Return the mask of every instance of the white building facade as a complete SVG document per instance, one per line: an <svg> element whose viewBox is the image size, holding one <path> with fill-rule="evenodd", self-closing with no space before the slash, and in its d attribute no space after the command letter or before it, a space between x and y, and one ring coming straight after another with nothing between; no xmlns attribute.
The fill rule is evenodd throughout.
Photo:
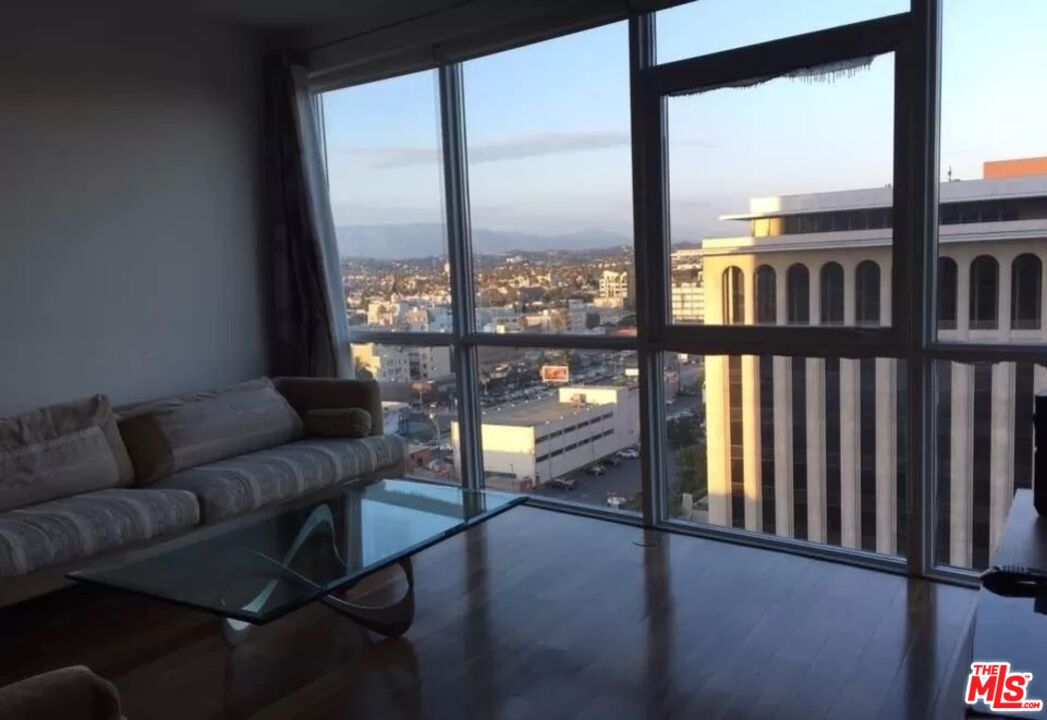
<svg viewBox="0 0 1047 720"><path fill-rule="evenodd" d="M406 383L443 378L451 374L450 348L443 347L386 345L371 343L353 344L352 352L355 363L380 383Z"/></svg>
<svg viewBox="0 0 1047 720"><path fill-rule="evenodd" d="M711 523L886 554L904 554L906 543L906 374L897 360L743 356L705 358L709 519ZM723 219L749 222L749 236L709 239L702 244L706 324L883 325L892 322L890 188L752 200L750 212ZM1030 486L1032 470L1032 406L1034 393L1047 387L1047 368L1011 362L977 365L942 362L937 365L936 510L935 544L938 562L964 567L984 568L1001 530L1015 489ZM1008 343L1047 342L1042 268L1047 259L1047 176L945 183L941 188L938 314L941 339L950 341Z"/></svg>
<svg viewBox="0 0 1047 720"><path fill-rule="evenodd" d="M634 278L632 272L625 270L621 271L609 270L604 270L599 279L599 298L608 301L613 301L615 307L632 307L634 300Z"/></svg>

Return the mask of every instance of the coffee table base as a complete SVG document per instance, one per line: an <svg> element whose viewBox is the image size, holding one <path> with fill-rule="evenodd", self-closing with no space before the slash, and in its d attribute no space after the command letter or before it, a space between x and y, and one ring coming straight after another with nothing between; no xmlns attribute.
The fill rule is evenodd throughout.
<svg viewBox="0 0 1047 720"><path fill-rule="evenodd" d="M344 599L334 594L326 595L320 599L325 605L346 616L362 627L387 637L396 637L402 635L410 628L415 615L413 567L410 556L399 560L397 564L403 572L406 582L406 588L403 597L388 604L379 606L365 606ZM251 633L256 626L248 622L227 618L220 618L220 625L223 636L227 643L232 646L240 645Z"/></svg>
<svg viewBox="0 0 1047 720"><path fill-rule="evenodd" d="M332 594L321 599L327 606L348 617L364 628L388 637L400 636L410 628L415 615L413 570L411 557L401 559L398 563L406 579L406 589L404 595L398 600L383 606L366 606L357 604Z"/></svg>

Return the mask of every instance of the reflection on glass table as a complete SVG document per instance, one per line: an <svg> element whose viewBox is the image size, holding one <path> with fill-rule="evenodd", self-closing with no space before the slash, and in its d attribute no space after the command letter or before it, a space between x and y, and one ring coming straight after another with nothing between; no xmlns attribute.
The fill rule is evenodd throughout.
<svg viewBox="0 0 1047 720"><path fill-rule="evenodd" d="M179 603L221 616L227 639L237 643L252 625L267 623L319 599L372 630L389 635L402 634L413 620L413 579L410 556L522 502L526 499L496 492L470 490L409 480L385 480L365 486L345 487L305 503L279 507L262 515L213 527L130 555L120 561L72 573L72 578ZM374 573L397 563L401 567L408 587L402 599L376 607L357 605L338 594Z"/></svg>

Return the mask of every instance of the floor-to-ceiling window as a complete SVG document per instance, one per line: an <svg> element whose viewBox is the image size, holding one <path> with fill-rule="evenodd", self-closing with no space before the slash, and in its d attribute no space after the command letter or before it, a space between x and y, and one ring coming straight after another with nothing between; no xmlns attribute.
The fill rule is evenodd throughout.
<svg viewBox="0 0 1047 720"><path fill-rule="evenodd" d="M935 431L935 564L981 570L989 565L1016 491L1032 486L1032 419L1034 394L1047 389L1047 338L1041 320L1044 308L1042 265L1047 255L1047 149L1047 129L1035 118L1047 112L1047 98L1019 90L1027 83L1038 82L1047 63L1047 48L1039 39L1039 28L1047 22L1047 5L1035 2L997 3L985 0L940 0L942 16L938 258L939 323L930 351L936 358ZM1006 84L993 79L1007 76Z"/></svg>
<svg viewBox="0 0 1047 720"><path fill-rule="evenodd" d="M525 493L549 501L626 514L641 512L639 361L637 355L637 291L633 234L628 25L618 23L474 59L459 65L323 93L321 105L331 199L338 236L356 374L381 382L388 425L408 439L413 474ZM700 368L685 362L663 368L669 399L697 392ZM697 439L697 416L681 401L675 417L679 438Z"/></svg>
<svg viewBox="0 0 1047 720"><path fill-rule="evenodd" d="M873 0L851 3L805 0L785 13L769 0L704 0L418 73L323 93L321 102L331 198L336 221L355 369L382 382L388 425L409 439L413 467L429 478L527 492L539 500L682 530L792 546L889 567L981 567L987 562L1013 489L1028 486L1031 470L1031 399L1047 377L1031 347L1047 347L1042 331L1042 257L1035 232L1047 219L1047 174L1034 163L993 163L1032 155L1043 135L1025 119L1045 114L1035 93L1015 99L1023 113L994 119L1017 129L1002 142L974 148L978 117L1002 113L1004 86L987 84L996 102L973 105L956 87L983 86L985 67L1026 74L1043 52L1035 43L1017 44L977 65L963 57L964 37L980 27L1012 27L990 2ZM936 89L927 42L943 44L941 167L917 163L936 142L939 117L920 113ZM932 201L940 199L940 259L927 229ZM934 527L932 548L922 547L924 526ZM1020 359L1006 352L1016 342L1025 348Z"/></svg>

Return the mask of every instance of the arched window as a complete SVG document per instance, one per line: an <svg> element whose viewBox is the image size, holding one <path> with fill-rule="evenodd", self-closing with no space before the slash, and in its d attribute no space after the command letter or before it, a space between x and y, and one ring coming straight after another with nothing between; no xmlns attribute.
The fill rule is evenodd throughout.
<svg viewBox="0 0 1047 720"><path fill-rule="evenodd" d="M970 269L970 329L996 329L998 325L998 287L999 267L997 261L991 256L981 255L972 262Z"/></svg>
<svg viewBox="0 0 1047 720"><path fill-rule="evenodd" d="M745 303L744 292L744 277L742 271L737 267L732 266L724 270L722 281L724 320L724 324L740 324L744 322L744 307Z"/></svg>
<svg viewBox="0 0 1047 720"><path fill-rule="evenodd" d="M1039 329L1041 320L1041 278L1042 272L1040 259L1035 255L1027 253L1019 256L1013 261L1011 280L1011 329Z"/></svg>
<svg viewBox="0 0 1047 720"><path fill-rule="evenodd" d="M838 263L831 262L822 266L820 273L820 322L824 325L841 325L844 321L844 270Z"/></svg>
<svg viewBox="0 0 1047 720"><path fill-rule="evenodd" d="M773 324L777 323L776 306L776 276L775 271L771 266L763 265L757 268L755 275L755 321L759 324Z"/></svg>
<svg viewBox="0 0 1047 720"><path fill-rule="evenodd" d="M937 292L938 296L938 321L940 329L951 330L956 328L957 316L957 263L949 257L940 256L938 260Z"/></svg>
<svg viewBox="0 0 1047 720"><path fill-rule="evenodd" d="M880 325L880 268L876 262L869 260L864 260L857 266L855 274L855 305L856 323L860 325Z"/></svg>
<svg viewBox="0 0 1047 720"><path fill-rule="evenodd" d="M790 324L808 324L810 319L809 314L809 273L807 267L798 263L788 267L786 288L787 294L787 319Z"/></svg>

